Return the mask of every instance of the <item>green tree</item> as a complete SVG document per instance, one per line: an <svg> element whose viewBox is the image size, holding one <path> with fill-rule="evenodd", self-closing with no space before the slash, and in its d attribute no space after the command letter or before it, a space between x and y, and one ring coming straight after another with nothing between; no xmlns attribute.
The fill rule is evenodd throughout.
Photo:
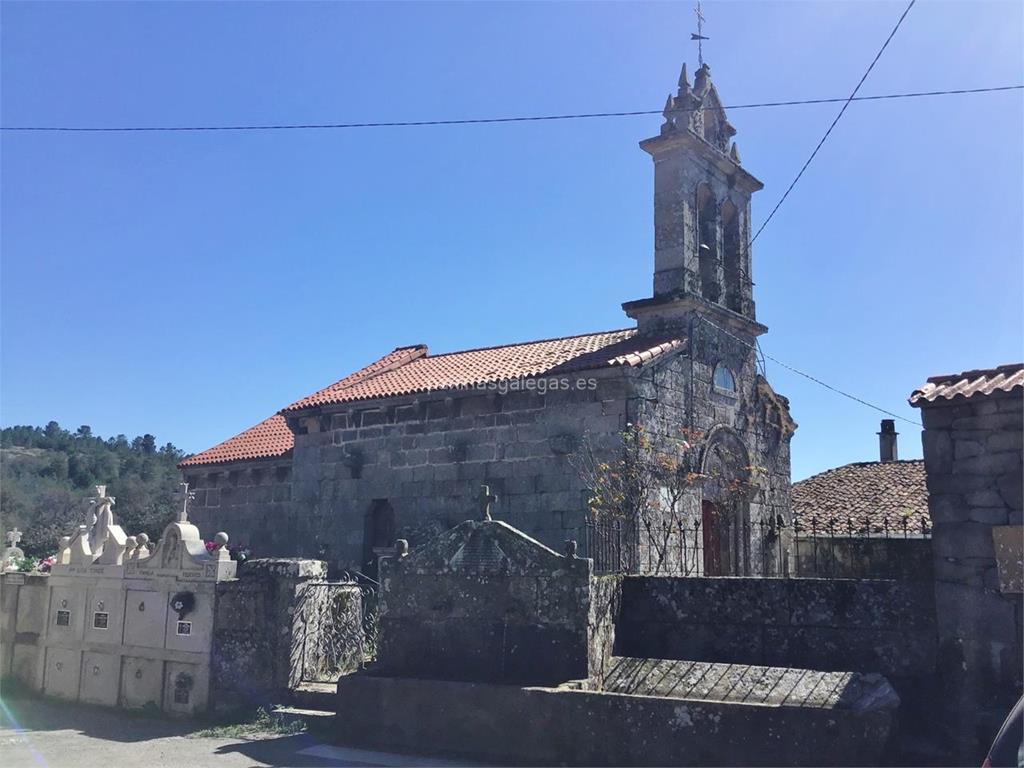
<svg viewBox="0 0 1024 768"><path fill-rule="evenodd" d="M42 428L22 425L5 428L0 432L0 511L5 527L18 527L25 533L21 545L28 555L45 556L54 553L59 536L71 534L85 519L88 500L95 493L93 485L105 484L117 500L114 510L116 520L131 534L145 532L155 539L174 517L178 502L175 496L180 478L176 465L183 453L170 442L158 450L155 436L146 434L130 440L124 435L104 439L92 434L91 428L84 424L72 434L53 421Z"/></svg>

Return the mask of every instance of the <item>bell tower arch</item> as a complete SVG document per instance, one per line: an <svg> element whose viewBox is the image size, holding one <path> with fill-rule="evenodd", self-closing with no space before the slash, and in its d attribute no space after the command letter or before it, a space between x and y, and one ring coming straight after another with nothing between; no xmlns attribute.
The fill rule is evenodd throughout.
<svg viewBox="0 0 1024 768"><path fill-rule="evenodd" d="M676 94L667 98L660 134L639 144L654 160L654 210L655 242L653 291L651 298L624 303L625 312L636 320L641 331L687 326L694 311L704 313L753 339L768 329L756 322L749 241L751 198L764 184L743 168L734 138L736 131L728 119L707 64L702 64L691 85L685 64L682 69Z"/></svg>

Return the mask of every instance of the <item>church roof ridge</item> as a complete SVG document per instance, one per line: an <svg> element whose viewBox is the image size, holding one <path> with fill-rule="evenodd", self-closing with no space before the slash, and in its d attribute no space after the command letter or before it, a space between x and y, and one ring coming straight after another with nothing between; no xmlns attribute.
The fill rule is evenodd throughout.
<svg viewBox="0 0 1024 768"><path fill-rule="evenodd" d="M616 334L627 334L634 337L638 332L636 327L567 335L538 339L483 346L438 353L427 356L433 358L493 350L576 339L580 338Z"/></svg>

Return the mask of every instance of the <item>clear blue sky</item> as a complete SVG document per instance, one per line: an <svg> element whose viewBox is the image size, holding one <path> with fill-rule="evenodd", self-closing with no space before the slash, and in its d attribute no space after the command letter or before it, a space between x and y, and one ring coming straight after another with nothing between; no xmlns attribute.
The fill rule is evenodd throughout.
<svg viewBox="0 0 1024 768"><path fill-rule="evenodd" d="M636 142L658 132L658 116L514 125L259 133L3 134L2 143L2 424L89 424L99 435L150 433L190 451L204 450L398 345L423 342L438 351L625 327L620 302L650 295L652 267L652 166ZM429 119L661 108L684 58L695 64L691 3L4 3L2 7L2 124L165 125ZM853 104L798 187L754 246L756 296L765 352L902 415L917 418L905 399L929 375L1016 361L1022 353L1022 97L1016 93ZM847 96L902 11L904 2L707 2L706 56L725 103ZM1022 6L1016 2L919 1L864 87L863 94L1016 84L1022 79ZM877 458L878 414L768 363L768 375L801 424L793 443L793 479L847 462ZM832 119L838 105L732 111L745 166L766 183L754 202L755 223L763 220ZM902 456L920 456L919 429L900 423Z"/></svg>

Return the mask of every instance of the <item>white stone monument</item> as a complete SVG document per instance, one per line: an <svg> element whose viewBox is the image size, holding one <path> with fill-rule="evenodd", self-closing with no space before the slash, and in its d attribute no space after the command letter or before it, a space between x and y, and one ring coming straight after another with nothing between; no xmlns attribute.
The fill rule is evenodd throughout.
<svg viewBox="0 0 1024 768"><path fill-rule="evenodd" d="M22 532L15 527L7 533L7 539L10 545L5 549L2 562L4 571L17 571L18 568L17 561L25 557L23 550L17 546L22 537Z"/></svg>

